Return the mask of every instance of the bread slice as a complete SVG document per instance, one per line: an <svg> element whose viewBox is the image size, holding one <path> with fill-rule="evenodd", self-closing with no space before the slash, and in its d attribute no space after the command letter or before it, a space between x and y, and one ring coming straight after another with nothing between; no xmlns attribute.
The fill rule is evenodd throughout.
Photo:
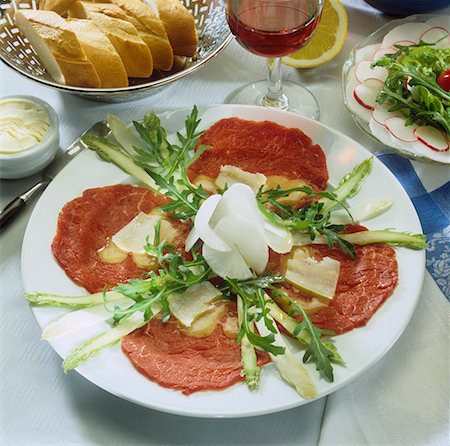
<svg viewBox="0 0 450 446"><path fill-rule="evenodd" d="M76 34L81 46L89 60L91 61L100 79L101 84L99 88L116 88L128 86L128 79L126 71L122 61L119 55L110 41L102 31L97 27L93 21L82 19L68 18L66 22L71 30Z"/></svg>
<svg viewBox="0 0 450 446"><path fill-rule="evenodd" d="M62 15L66 13L70 7L76 0L40 0L39 3L39 9L44 10L53 11L59 14L60 15Z"/></svg>
<svg viewBox="0 0 450 446"><path fill-rule="evenodd" d="M99 88L101 83L96 71L84 52L75 34L67 26L64 19L53 11L31 10L17 10L15 14L15 22L19 29L30 42L37 53L39 58L53 79L59 83L74 86L94 88Z"/></svg>
<svg viewBox="0 0 450 446"><path fill-rule="evenodd" d="M127 16L117 5L106 3L95 3L80 1L76 1L69 10L69 17L75 18L88 19L92 20L103 32L111 42L120 56L125 67L128 77L145 78L150 76L153 71L153 63L152 56L148 47L142 39L134 26L127 21Z"/></svg>
<svg viewBox="0 0 450 446"><path fill-rule="evenodd" d="M141 37L148 46L152 55L153 61L153 66L155 70L169 71L172 68L174 56L173 51L163 24L158 15L156 5L153 10L140 0L113 0L113 3L121 8L127 16L127 20L135 26Z"/></svg>
<svg viewBox="0 0 450 446"><path fill-rule="evenodd" d="M125 20L127 19L125 12L121 10L121 8L111 2L107 1L103 2L99 2L86 0L79 0L74 2L72 6L69 11L69 17L75 12L78 14L87 16L91 13L99 13L107 15L108 17L120 19ZM87 17L79 17L82 18L89 18Z"/></svg>
<svg viewBox="0 0 450 446"><path fill-rule="evenodd" d="M159 16L163 23L175 55L193 57L196 53L198 38L194 18L188 9L178 0L142 0L151 7L154 3L158 10Z"/></svg>

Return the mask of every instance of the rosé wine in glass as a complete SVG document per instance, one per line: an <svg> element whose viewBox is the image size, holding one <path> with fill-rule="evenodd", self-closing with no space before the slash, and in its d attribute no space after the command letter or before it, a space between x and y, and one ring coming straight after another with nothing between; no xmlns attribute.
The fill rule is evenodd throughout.
<svg viewBox="0 0 450 446"><path fill-rule="evenodd" d="M316 119L320 116L317 102L312 94L302 86L292 83L288 84L289 95L284 94L281 78L281 57L289 55L305 45L313 34L320 18L323 0L227 0L227 19L231 30L240 45L254 54L267 58L268 72L267 82L263 81L253 83L242 88L228 98L228 102L255 104L285 110L290 110Z"/></svg>

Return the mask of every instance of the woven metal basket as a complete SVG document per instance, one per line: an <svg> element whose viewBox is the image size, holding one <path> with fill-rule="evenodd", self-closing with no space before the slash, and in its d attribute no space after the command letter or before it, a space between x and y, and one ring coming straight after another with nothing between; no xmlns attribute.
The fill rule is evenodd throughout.
<svg viewBox="0 0 450 446"><path fill-rule="evenodd" d="M177 80L194 72L205 64L221 51L232 38L227 24L222 0L183 0L184 4L193 14L197 28L199 42L196 55L191 59L180 59L174 64L176 68L166 73L154 73L149 79L130 79L130 86L121 88L101 89L75 87L59 84L52 79L40 61L35 50L29 43L27 39L21 35L14 23L13 17L15 9L37 9L37 0L0 0L0 57L2 61L15 70L29 78L51 88L85 97L93 100L109 102L123 102L143 97L156 92L161 88Z"/></svg>

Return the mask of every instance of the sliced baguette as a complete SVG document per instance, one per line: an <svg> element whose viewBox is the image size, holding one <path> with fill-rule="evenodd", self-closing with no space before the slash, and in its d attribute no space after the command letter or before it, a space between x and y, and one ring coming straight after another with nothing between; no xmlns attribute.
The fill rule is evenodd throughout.
<svg viewBox="0 0 450 446"><path fill-rule="evenodd" d="M17 10L15 14L15 22L21 32L29 41L38 54L39 58L53 79L59 83L74 86L93 88L99 88L101 84L100 80L94 67L85 54L75 34L67 26L64 19L55 12L38 10Z"/></svg>
<svg viewBox="0 0 450 446"><path fill-rule="evenodd" d="M113 2L123 10L127 16L127 20L135 26L141 37L148 46L153 58L153 65L155 70L169 71L172 67L174 58L173 51L163 24L158 15L156 7L152 9L145 4L140 0L113 0Z"/></svg>
<svg viewBox="0 0 450 446"><path fill-rule="evenodd" d="M193 57L196 53L198 38L194 18L187 8L178 0L143 0L151 9L155 4L158 10L159 16L164 26L175 55Z"/></svg>
<svg viewBox="0 0 450 446"><path fill-rule="evenodd" d="M116 88L128 86L128 79L126 71L122 61L116 50L110 41L102 31L90 20L70 18L65 21L72 31L76 34L81 46L89 60L93 63L101 83L100 88Z"/></svg>
<svg viewBox="0 0 450 446"><path fill-rule="evenodd" d="M80 0L74 2L72 6L69 11L69 17L76 11L79 15L84 15L87 17L81 17L86 19L90 13L99 13L107 15L108 17L120 19L125 20L127 19L125 12L121 10L121 8L114 4L110 2L101 2Z"/></svg>
<svg viewBox="0 0 450 446"><path fill-rule="evenodd" d="M44 10L53 11L59 14L60 15L62 15L66 13L70 7L76 0L42 0L40 1L39 2L39 9Z"/></svg>
<svg viewBox="0 0 450 446"><path fill-rule="evenodd" d="M120 56L125 67L128 77L145 78L150 76L153 71L153 62L151 53L148 47L142 39L134 26L127 21L127 16L117 5L106 3L95 3L80 1L76 1L69 10L69 17L73 18L90 19L101 29L111 42Z"/></svg>

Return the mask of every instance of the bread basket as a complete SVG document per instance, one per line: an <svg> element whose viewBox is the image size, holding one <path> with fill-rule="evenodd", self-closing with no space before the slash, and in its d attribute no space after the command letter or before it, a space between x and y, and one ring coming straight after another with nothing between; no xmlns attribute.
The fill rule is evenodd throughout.
<svg viewBox="0 0 450 446"><path fill-rule="evenodd" d="M21 74L43 85L65 92L85 97L92 100L107 102L123 102L141 98L154 93L165 86L194 72L204 65L221 51L232 38L225 18L223 0L181 0L192 13L195 19L199 40L197 52L193 59L178 59L177 67L170 72L153 74L149 79L132 79L128 87L105 89L86 88L63 85L56 82L51 78L39 60L35 51L28 41L19 32L14 23L11 11L17 9L37 9L37 0L0 0L0 57L3 62Z"/></svg>

